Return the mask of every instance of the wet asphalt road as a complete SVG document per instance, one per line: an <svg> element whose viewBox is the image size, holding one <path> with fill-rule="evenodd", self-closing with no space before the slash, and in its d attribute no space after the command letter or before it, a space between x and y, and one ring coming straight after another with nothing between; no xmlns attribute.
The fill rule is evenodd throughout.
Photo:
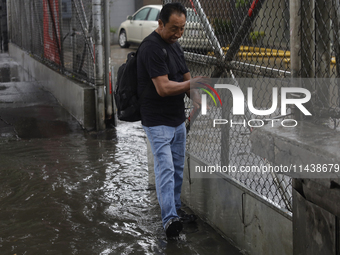
<svg viewBox="0 0 340 255"><path fill-rule="evenodd" d="M82 130L78 122L63 109L49 92L41 90L34 81L0 83L0 254L170 254L240 254L238 250L200 219L196 224L186 225L178 240L167 240L161 225L159 208L154 190L148 190L148 177L145 135L140 123L131 123L119 122L117 129L109 129L103 132L89 132ZM117 66L125 60L126 55L131 49L122 49L113 45L112 52L112 62Z"/></svg>

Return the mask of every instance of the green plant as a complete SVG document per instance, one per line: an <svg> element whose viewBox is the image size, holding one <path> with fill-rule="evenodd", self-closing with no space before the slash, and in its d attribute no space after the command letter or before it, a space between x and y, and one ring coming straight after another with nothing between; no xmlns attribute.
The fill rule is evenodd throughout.
<svg viewBox="0 0 340 255"><path fill-rule="evenodd" d="M263 31L252 31L254 32L250 32L249 37L250 41L251 39L254 44L255 44L265 36L265 32Z"/></svg>
<svg viewBox="0 0 340 255"><path fill-rule="evenodd" d="M249 3L249 1L247 0L236 0L235 5L236 8L243 7L247 7Z"/></svg>
<svg viewBox="0 0 340 255"><path fill-rule="evenodd" d="M110 29L110 33L111 33L115 34L117 30L116 28L111 27Z"/></svg>
<svg viewBox="0 0 340 255"><path fill-rule="evenodd" d="M213 27L216 35L218 35L231 34L233 31L232 22L229 20L222 19L218 18L215 18L213 21Z"/></svg>

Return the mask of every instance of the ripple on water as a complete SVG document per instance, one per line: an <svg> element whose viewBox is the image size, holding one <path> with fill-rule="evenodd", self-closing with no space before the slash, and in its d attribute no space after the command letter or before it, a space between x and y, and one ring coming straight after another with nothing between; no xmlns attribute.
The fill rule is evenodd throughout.
<svg viewBox="0 0 340 255"><path fill-rule="evenodd" d="M53 139L38 139L9 141L0 145L0 254L191 254L210 254L211 250L207 253L203 250L197 251L198 242L194 240L194 236L188 239L188 233L196 233L198 227L188 228L177 242L167 242L160 220L160 211L154 190L147 190L148 185L147 158L145 135L140 123L119 123L118 127L112 134L69 135ZM205 226L202 231L207 234Z"/></svg>

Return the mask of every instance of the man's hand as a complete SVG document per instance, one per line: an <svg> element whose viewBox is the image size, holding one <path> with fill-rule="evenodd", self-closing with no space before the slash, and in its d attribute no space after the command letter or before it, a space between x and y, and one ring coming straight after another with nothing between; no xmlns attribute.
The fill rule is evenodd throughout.
<svg viewBox="0 0 340 255"><path fill-rule="evenodd" d="M196 76L190 80L190 87L191 89L196 88L203 88L205 87L204 84L208 84L208 85L212 86L212 79L208 77L202 76Z"/></svg>
<svg viewBox="0 0 340 255"><path fill-rule="evenodd" d="M200 108L201 106L201 97L197 90L195 89L192 90L188 92L190 93L188 93L190 98L192 101L195 108Z"/></svg>
<svg viewBox="0 0 340 255"><path fill-rule="evenodd" d="M189 98L193 101L194 108L200 109L201 107L201 97L199 91L198 93L198 88L206 88L205 84L212 86L212 82L211 78L203 76L197 76L191 79L190 80L190 87L191 89L186 93ZM208 109L211 107L207 106Z"/></svg>
<svg viewBox="0 0 340 255"><path fill-rule="evenodd" d="M208 85L212 86L212 81L209 77L201 76L196 76L193 78L192 79L190 73L186 73L184 76L184 80L186 81L190 80L190 90L187 91L186 94L193 102L194 108L195 108L199 109L201 106L201 98L200 94L197 89L200 88L205 88L204 84L208 84ZM209 105L207 108L209 109Z"/></svg>

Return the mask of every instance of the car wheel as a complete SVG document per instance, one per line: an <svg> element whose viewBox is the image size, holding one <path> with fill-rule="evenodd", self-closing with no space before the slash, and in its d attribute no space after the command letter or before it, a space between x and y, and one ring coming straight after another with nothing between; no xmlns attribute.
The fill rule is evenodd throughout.
<svg viewBox="0 0 340 255"><path fill-rule="evenodd" d="M119 43L120 47L124 48L128 48L130 46L128 42L127 43L127 38L125 30L123 30L120 32L119 39Z"/></svg>

